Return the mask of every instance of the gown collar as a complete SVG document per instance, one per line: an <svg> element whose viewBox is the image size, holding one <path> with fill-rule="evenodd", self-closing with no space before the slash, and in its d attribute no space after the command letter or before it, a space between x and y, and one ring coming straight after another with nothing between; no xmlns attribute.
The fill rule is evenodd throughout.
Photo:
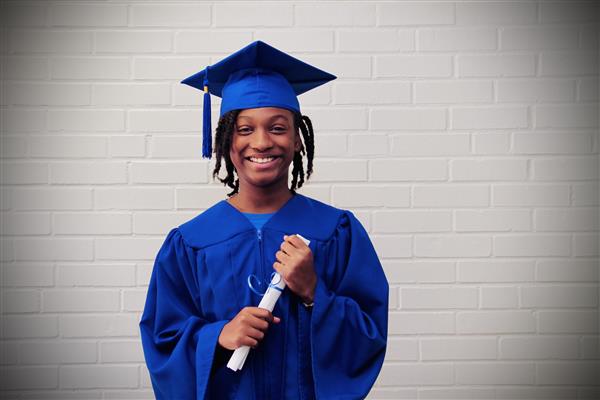
<svg viewBox="0 0 600 400"><path fill-rule="evenodd" d="M300 194L296 193L266 222L262 229L277 231L289 235L298 233L309 239L325 240L331 236L343 211ZM225 200L221 200L213 206L191 220L181 225L179 229L186 243L193 247L204 247L227 240L241 233L257 230L244 214Z"/></svg>

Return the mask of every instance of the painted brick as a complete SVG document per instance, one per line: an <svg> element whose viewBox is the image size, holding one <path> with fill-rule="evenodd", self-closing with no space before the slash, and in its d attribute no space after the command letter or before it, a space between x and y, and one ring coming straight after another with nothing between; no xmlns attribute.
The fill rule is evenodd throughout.
<svg viewBox="0 0 600 400"><path fill-rule="evenodd" d="M163 238L126 237L128 238L101 238L96 240L96 251L95 255L98 260L113 260L117 261L130 260L153 260L163 242Z"/></svg>
<svg viewBox="0 0 600 400"><path fill-rule="evenodd" d="M100 344L100 354L102 362L107 363L117 363L121 362L136 363L144 363L144 357L140 343L136 341L118 341L116 342L105 342Z"/></svg>
<svg viewBox="0 0 600 400"><path fill-rule="evenodd" d="M219 187L202 187L198 188L176 188L176 209L192 209L196 210L208 208L220 201L226 199L226 189Z"/></svg>
<svg viewBox="0 0 600 400"><path fill-rule="evenodd" d="M442 29L419 29L417 37L418 51L478 51L495 50L497 46L497 36L496 29L484 28L446 28Z"/></svg>
<svg viewBox="0 0 600 400"><path fill-rule="evenodd" d="M344 4L344 8L331 3L329 4L312 4L308 5L298 4L294 6L294 22L296 26L309 27L355 26L357 27L368 26L374 26L376 19L376 4L351 4L353 3Z"/></svg>
<svg viewBox="0 0 600 400"><path fill-rule="evenodd" d="M335 104L399 104L411 102L411 90L409 82L393 82L388 81L384 82L341 82L334 87L334 94Z"/></svg>
<svg viewBox="0 0 600 400"><path fill-rule="evenodd" d="M53 79L82 80L111 80L128 79L130 74L130 60L125 57L62 57L60 58L52 58L50 61L50 74Z"/></svg>
<svg viewBox="0 0 600 400"><path fill-rule="evenodd" d="M395 131L400 130L445 130L447 123L446 109L438 108L377 108L371 110L370 116L371 122L371 128L374 130L391 130Z"/></svg>
<svg viewBox="0 0 600 400"><path fill-rule="evenodd" d="M392 335L431 334L439 335L442 334L455 334L455 318L454 313L442 311L437 313L425 312L417 312L403 311L401 312L393 312L389 313L389 325L388 334Z"/></svg>
<svg viewBox="0 0 600 400"><path fill-rule="evenodd" d="M107 156L107 138L99 136L33 136L29 138L29 148L30 156L42 158L102 158Z"/></svg>
<svg viewBox="0 0 600 400"><path fill-rule="evenodd" d="M95 315L91 316L79 315L60 315L60 327L61 335L67 338L104 337L139 337L139 316L132 314L116 314L112 315Z"/></svg>
<svg viewBox="0 0 600 400"><path fill-rule="evenodd" d="M174 194L173 189L169 188L135 187L129 187L127 188L97 188L94 192L94 203L96 208L100 210L131 210L172 209L174 206Z"/></svg>
<svg viewBox="0 0 600 400"><path fill-rule="evenodd" d="M533 80L516 78L516 79L497 80L497 98L498 102L515 102L520 103L529 102L533 103L538 102L566 102L573 101L575 96L575 90L574 81L569 79L539 79Z"/></svg>
<svg viewBox="0 0 600 400"><path fill-rule="evenodd" d="M392 155L407 156L435 156L466 155L470 154L470 139L468 134L420 134L416 135L410 134L391 135L392 146L391 151ZM444 161L444 170L447 170L447 163ZM444 173L444 179L448 174Z"/></svg>
<svg viewBox="0 0 600 400"><path fill-rule="evenodd" d="M337 47L340 52L367 52L370 54L380 52L389 52L408 51L415 50L415 35L414 31L410 30L385 29L381 28L376 30L362 30L358 29L348 30L341 30L337 32Z"/></svg>
<svg viewBox="0 0 600 400"><path fill-rule="evenodd" d="M542 334L549 333L556 334L597 333L598 319L598 313L592 310L586 311L579 310L549 311L541 310L537 311L538 325L538 331Z"/></svg>
<svg viewBox="0 0 600 400"><path fill-rule="evenodd" d="M172 51L172 33L168 31L127 31L100 31L96 32L94 37L95 51L99 53L163 53Z"/></svg>
<svg viewBox="0 0 600 400"><path fill-rule="evenodd" d="M48 183L48 165L44 163L14 162L6 162L1 164L0 172L1 176L1 182L4 184L14 184L18 185L29 184L44 184Z"/></svg>
<svg viewBox="0 0 600 400"><path fill-rule="evenodd" d="M146 138L143 136L111 136L109 139L109 148L108 152L111 157L121 157L125 158L142 157L146 156Z"/></svg>
<svg viewBox="0 0 600 400"><path fill-rule="evenodd" d="M415 185L413 189L413 205L419 207L483 207L489 205L489 190L488 186L482 185L469 185L453 184L451 185Z"/></svg>
<svg viewBox="0 0 600 400"><path fill-rule="evenodd" d="M512 27L502 29L500 33L501 50L531 50L554 49L570 49L577 48L579 37L579 29L572 26L544 26L540 27Z"/></svg>
<svg viewBox="0 0 600 400"><path fill-rule="evenodd" d="M0 63L3 69L3 75L6 80L13 79L44 79L48 78L48 60L46 57L24 56L20 56L6 55L6 53Z"/></svg>
<svg viewBox="0 0 600 400"><path fill-rule="evenodd" d="M480 306L481 309L516 309L519 305L519 295L518 288L508 286L508 287L497 286L499 287L491 287L481 288L481 292L480 297L481 297Z"/></svg>
<svg viewBox="0 0 600 400"><path fill-rule="evenodd" d="M1 231L2 235L45 235L51 233L50 220L50 215L47 213L1 213L0 216L2 223Z"/></svg>
<svg viewBox="0 0 600 400"><path fill-rule="evenodd" d="M207 163L201 162L136 162L131 162L131 181L134 183L166 183L170 184L177 183L206 183L207 179L208 167Z"/></svg>
<svg viewBox="0 0 600 400"><path fill-rule="evenodd" d="M15 255L17 260L40 261L65 260L77 261L78 260L91 260L93 257L93 243L91 239L71 238L42 238L38 239L30 238L25 239L19 239L15 241Z"/></svg>
<svg viewBox="0 0 600 400"><path fill-rule="evenodd" d="M560 206L569 204L569 186L548 184L549 185L529 184L495 184L492 188L492 202L494 206L535 206L539 207L544 206Z"/></svg>
<svg viewBox="0 0 600 400"><path fill-rule="evenodd" d="M457 267L457 281L469 283L484 282L492 283L513 282L530 282L534 280L534 261L528 261L492 260L478 261L475 260L471 261L459 261Z"/></svg>
<svg viewBox="0 0 600 400"><path fill-rule="evenodd" d="M589 153L592 148L592 138L590 134L584 133L536 133L528 132L526 133L517 133L513 134L514 150L515 153L530 154L582 154Z"/></svg>
<svg viewBox="0 0 600 400"><path fill-rule="evenodd" d="M494 237L494 246L493 255L498 256L524 257L531 256L568 256L571 251L570 237L563 235L554 235L524 234L522 235L506 235Z"/></svg>
<svg viewBox="0 0 600 400"><path fill-rule="evenodd" d="M84 84L28 83L15 83L6 85L4 94L8 105L41 106L81 106L90 104L90 85Z"/></svg>
<svg viewBox="0 0 600 400"><path fill-rule="evenodd" d="M383 262L383 265L386 277L390 283L450 283L455 281L455 269L454 262L444 261L425 261L421 260L415 261L406 261L388 260Z"/></svg>
<svg viewBox="0 0 600 400"><path fill-rule="evenodd" d="M535 107L536 128L594 128L598 126L598 109L593 105L586 104L584 105L541 105Z"/></svg>
<svg viewBox="0 0 600 400"><path fill-rule="evenodd" d="M385 55L375 56L375 69L374 73L375 77L380 78L396 77L401 78L446 77L450 77L453 72L453 68L452 57L447 55L422 55Z"/></svg>
<svg viewBox="0 0 600 400"><path fill-rule="evenodd" d="M155 27L165 27L169 28L178 27L188 27L209 26L211 22L211 5L197 4L134 4L129 7L130 23L132 26Z"/></svg>
<svg viewBox="0 0 600 400"><path fill-rule="evenodd" d="M489 363L459 364L456 367L456 383L471 385L475 384L504 385L508 384L515 385L534 384L536 381L536 367L534 363Z"/></svg>
<svg viewBox="0 0 600 400"><path fill-rule="evenodd" d="M224 53L228 54L237 51L252 41L251 32L205 30L207 31L182 31L177 33L175 37L175 45L177 53L206 53L211 54L220 53Z"/></svg>
<svg viewBox="0 0 600 400"><path fill-rule="evenodd" d="M350 185L334 185L332 191L332 204L337 207L379 207L383 206L392 207L407 207L409 204L409 187L398 186Z"/></svg>
<svg viewBox="0 0 600 400"><path fill-rule="evenodd" d="M50 165L50 182L57 184L104 184L127 183L127 167L126 163L116 162L89 163L79 162L58 162Z"/></svg>
<svg viewBox="0 0 600 400"><path fill-rule="evenodd" d="M317 52L333 52L335 45L334 31L322 30L306 30L302 31L282 30L258 30L255 35L257 39L265 41L275 47L281 49L286 49L286 52Z"/></svg>
<svg viewBox="0 0 600 400"><path fill-rule="evenodd" d="M451 4L440 2L429 2L425 3L415 2L408 2L404 3L381 3L377 9L377 21L378 25L383 26L426 25L446 25L455 23L454 6Z"/></svg>
<svg viewBox="0 0 600 400"><path fill-rule="evenodd" d="M457 69L458 77L514 77L531 76L535 75L536 65L536 60L534 55L526 54L492 54L470 55L465 54L456 56Z"/></svg>
<svg viewBox="0 0 600 400"><path fill-rule="evenodd" d="M455 213L455 230L458 232L496 232L519 231L530 231L532 226L531 219L531 212L528 210L518 209L514 210L506 209L490 210L457 210Z"/></svg>
<svg viewBox="0 0 600 400"><path fill-rule="evenodd" d="M422 287L418 288L401 288L400 293L401 305L403 310L418 309L431 309L435 310L452 309L472 309L477 308L479 294L477 288L463 288L453 287L435 288Z"/></svg>
<svg viewBox="0 0 600 400"><path fill-rule="evenodd" d="M571 49L570 51L558 52L542 52L540 56L540 75L545 76L567 76L572 77L582 75L595 75L598 69L598 56L597 52L577 51Z"/></svg>
<svg viewBox="0 0 600 400"><path fill-rule="evenodd" d="M151 83L133 84L129 83L125 84L120 84L105 83L101 84L97 84L93 86L92 102L94 105L111 106L138 105L169 105L171 102L171 90L170 85L159 83L155 84Z"/></svg>
<svg viewBox="0 0 600 400"><path fill-rule="evenodd" d="M391 235L379 235L375 236L371 236L371 240L379 257L384 258L403 258L412 256L412 240L409 236Z"/></svg>
<svg viewBox="0 0 600 400"><path fill-rule="evenodd" d="M4 290L2 294L2 312L7 314L14 313L40 313L40 294L38 291L26 290Z"/></svg>
<svg viewBox="0 0 600 400"><path fill-rule="evenodd" d="M538 159L533 160L533 175L535 180L546 181L575 180L593 180L598 178L598 160L594 157L586 156L588 157L569 157Z"/></svg>
<svg viewBox="0 0 600 400"><path fill-rule="evenodd" d="M108 132L123 131L125 128L125 112L118 110L50 110L48 113L48 129L52 131L58 131L95 132L99 131Z"/></svg>
<svg viewBox="0 0 600 400"><path fill-rule="evenodd" d="M527 1L516 3L508 3L496 1L483 3L469 2L460 2L456 4L456 23L459 25L510 25L533 24L537 22L537 11L535 2Z"/></svg>
<svg viewBox="0 0 600 400"><path fill-rule="evenodd" d="M6 339L45 338L43 337L50 338L58 336L58 320L56 316L35 315L29 316L11 316L7 315L3 317L3 323L1 327L2 331L2 337Z"/></svg>
<svg viewBox="0 0 600 400"><path fill-rule="evenodd" d="M124 213L54 213L53 228L54 234L85 235L122 234L130 234L132 231L131 215Z"/></svg>
<svg viewBox="0 0 600 400"><path fill-rule="evenodd" d="M84 189L64 187L55 187L53 188L24 188L14 189L12 192L11 200L16 210L88 210L92 208L92 189Z"/></svg>
<svg viewBox="0 0 600 400"><path fill-rule="evenodd" d="M420 340L422 359L429 361L462 360L475 360L496 359L497 355L495 338L475 337L467 338L445 338L441 339L435 338L427 338Z"/></svg>
<svg viewBox="0 0 600 400"><path fill-rule="evenodd" d="M463 159L461 160L452 160L450 164L450 175L453 181L522 181L527 179L527 160L523 159L497 159L475 160Z"/></svg>
<svg viewBox="0 0 600 400"><path fill-rule="evenodd" d="M349 138L349 154L356 156L368 156L387 155L389 150L389 140L387 135L376 135L370 134L368 135L351 135Z"/></svg>
<svg viewBox="0 0 600 400"><path fill-rule="evenodd" d="M57 286L88 286L92 287L101 286L115 286L119 287L135 285L135 265L131 264L107 265L85 265L78 264L74 265L64 264L57 265Z"/></svg>
<svg viewBox="0 0 600 400"><path fill-rule="evenodd" d="M52 286L54 283L54 268L52 264L39 264L27 262L27 263L2 264L0 269L1 273L1 283L3 287L39 287Z"/></svg>
<svg viewBox="0 0 600 400"><path fill-rule="evenodd" d="M592 286L587 286L579 285L575 286L559 285L553 285L549 286L520 287L521 299L521 304L523 308L533 308L537 309L542 308L588 308L598 306L598 291Z"/></svg>
<svg viewBox="0 0 600 400"><path fill-rule="evenodd" d="M438 81L415 81L414 86L416 103L445 104L482 103L491 103L493 96L493 86L491 81L480 81L476 80L462 81L440 80Z"/></svg>
<svg viewBox="0 0 600 400"><path fill-rule="evenodd" d="M554 209L539 209L534 211L534 217L535 231L539 232L550 231L577 231L581 232L590 231L597 231L599 228L599 220L598 209L593 206L588 208Z"/></svg>
<svg viewBox="0 0 600 400"><path fill-rule="evenodd" d="M146 212L140 213L138 212L133 214L133 232L136 234L158 234L165 235L172 229L193 218L197 213L152 213Z"/></svg>
<svg viewBox="0 0 600 400"><path fill-rule="evenodd" d="M293 21L293 15L294 11L291 4L281 4L277 5L273 4L225 4L221 3L213 6L213 12L215 17L214 24L217 27L262 27L266 26L271 27L291 26Z"/></svg>
<svg viewBox="0 0 600 400"><path fill-rule="evenodd" d="M578 347L577 338L571 337L542 337L506 337L500 339L500 356L502 359L523 360L534 360L563 359L577 358Z"/></svg>
<svg viewBox="0 0 600 400"><path fill-rule="evenodd" d="M21 358L23 364L61 364L84 363L94 363L97 361L96 348L97 346L95 342L53 342L43 341L45 342L23 344L20 346Z"/></svg>
<svg viewBox="0 0 600 400"><path fill-rule="evenodd" d="M119 310L120 306L120 294L118 290L80 290L68 289L70 290L48 291L44 292L43 297L43 308L45 312L114 312Z"/></svg>
<svg viewBox="0 0 600 400"><path fill-rule="evenodd" d="M198 72L199 66L210 65L210 60L208 56L200 57L192 57L170 56L168 57L134 57L133 64L133 78L137 80L140 79L170 79L179 81L184 78ZM190 87L189 90L195 90Z"/></svg>
<svg viewBox="0 0 600 400"><path fill-rule="evenodd" d="M501 129L524 128L528 127L528 109L524 107L459 107L452 109L452 129Z"/></svg>
<svg viewBox="0 0 600 400"><path fill-rule="evenodd" d="M182 136L171 135L165 136L161 136L153 135L150 141L150 156L153 158L157 158L190 159L199 158L202 153L202 143L200 135Z"/></svg>
<svg viewBox="0 0 600 400"><path fill-rule="evenodd" d="M87 365L83 366L65 366L61 368L60 381L60 386L63 388L77 389L92 388L136 388L138 385L139 375L137 366L122 366L100 365Z"/></svg>
<svg viewBox="0 0 600 400"><path fill-rule="evenodd" d="M52 53L57 54L80 53L91 53L92 49L92 36L91 32L74 31L50 30L47 29L43 30L14 30L9 33L10 38L9 47L11 53Z"/></svg>
<svg viewBox="0 0 600 400"><path fill-rule="evenodd" d="M404 211L375 211L373 214L373 233L388 233L433 232L449 232L452 228L452 213L447 211L402 210Z"/></svg>
<svg viewBox="0 0 600 400"><path fill-rule="evenodd" d="M461 334L500 334L505 333L509 334L514 333L533 333L535 330L535 317L530 311L510 310L508 311L466 311L457 313L457 332Z"/></svg>
<svg viewBox="0 0 600 400"><path fill-rule="evenodd" d="M446 180L448 175L447 168L447 164L444 160L428 159L399 160L397 159L377 159L371 161L370 166L371 180L376 182L389 181L439 181Z"/></svg>
<svg viewBox="0 0 600 400"><path fill-rule="evenodd" d="M21 390L44 389L53 389L58 387L58 368L53 366L54 367L2 367L1 371L3 387L3 390Z"/></svg>
<svg viewBox="0 0 600 400"><path fill-rule="evenodd" d="M597 264L592 260L541 260L537 263L536 270L536 281L543 282L590 282L598 279L599 272L597 269Z"/></svg>
<svg viewBox="0 0 600 400"><path fill-rule="evenodd" d="M491 238L487 236L475 235L452 235L448 236L434 235L421 235L415 237L415 255L421 257L456 257L460 255L460 257L486 257L491 255L492 249L492 245Z"/></svg>
<svg viewBox="0 0 600 400"><path fill-rule="evenodd" d="M127 22L127 8L125 5L109 4L104 5L100 4L52 4L50 11L50 24L58 26L77 26L81 27L100 26L124 26Z"/></svg>

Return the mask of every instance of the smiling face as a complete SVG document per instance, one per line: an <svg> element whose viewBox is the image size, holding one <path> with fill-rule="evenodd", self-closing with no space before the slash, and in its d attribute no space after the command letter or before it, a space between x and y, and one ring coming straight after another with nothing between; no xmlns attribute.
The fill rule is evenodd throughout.
<svg viewBox="0 0 600 400"><path fill-rule="evenodd" d="M262 108L247 109L240 112L233 129L230 153L230 157L240 180L240 188L251 186L262 188L281 185L288 186L289 167L293 160L295 151L300 151L302 145L298 133L294 127L294 117L291 111L279 108L268 107Z"/></svg>

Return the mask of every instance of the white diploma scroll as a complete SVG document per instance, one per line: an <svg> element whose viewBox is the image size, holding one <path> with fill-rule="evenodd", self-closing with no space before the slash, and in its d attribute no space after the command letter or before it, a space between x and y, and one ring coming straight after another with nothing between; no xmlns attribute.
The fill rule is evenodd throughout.
<svg viewBox="0 0 600 400"><path fill-rule="evenodd" d="M266 309L272 312L278 299L285 288L286 284L278 273L274 273L270 284L258 306L260 308ZM249 353L250 346L243 346L236 349L232 355L227 365L228 368L234 371L241 370ZM310 241L298 234L296 234L308 247Z"/></svg>

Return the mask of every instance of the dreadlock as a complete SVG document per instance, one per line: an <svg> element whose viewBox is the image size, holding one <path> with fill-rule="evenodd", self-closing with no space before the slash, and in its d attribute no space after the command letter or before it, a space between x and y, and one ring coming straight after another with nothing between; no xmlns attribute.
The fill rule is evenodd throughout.
<svg viewBox="0 0 600 400"><path fill-rule="evenodd" d="M239 192L239 178L235 177L235 168L230 157L230 151L233 133L237 118L241 110L233 110L226 113L220 118L216 129L215 146L216 164L212 176L234 190L226 195L230 197ZM299 112L293 111L294 127L294 131L301 132L304 144L299 151L295 152L292 164L292 182L290 190L294 193L297 188L301 188L305 180L305 173L303 165L303 155L307 155L307 161L306 180L309 179L313 171L314 145L314 133L312 123L309 117L301 115ZM227 174L225 178L218 177L221 167L222 159L225 159L225 167Z"/></svg>

